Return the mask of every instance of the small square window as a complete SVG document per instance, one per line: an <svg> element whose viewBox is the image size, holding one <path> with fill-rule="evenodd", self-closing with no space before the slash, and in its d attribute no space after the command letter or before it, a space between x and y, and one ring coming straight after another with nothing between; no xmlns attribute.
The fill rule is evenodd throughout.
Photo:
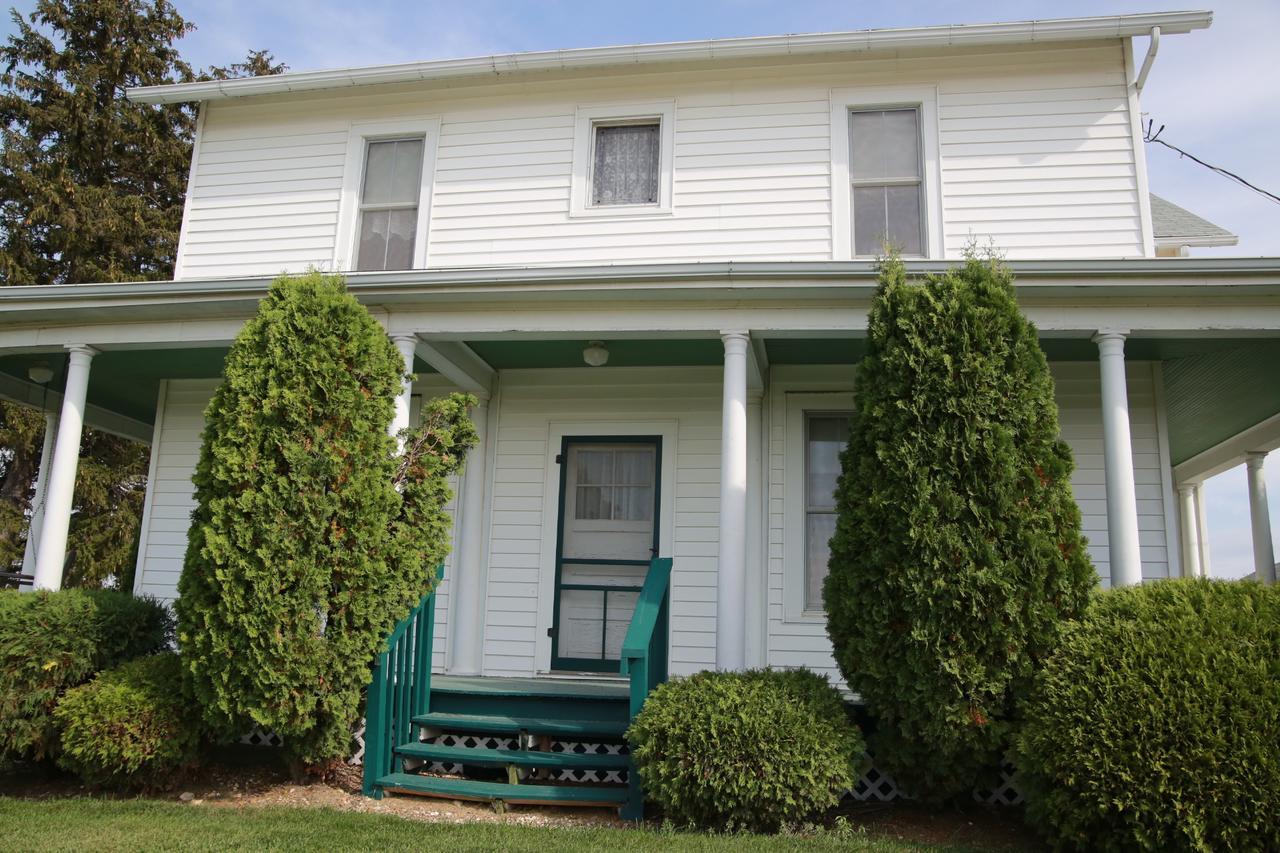
<svg viewBox="0 0 1280 853"><path fill-rule="evenodd" d="M854 110L849 113L850 171L853 213L853 245L855 256L875 256L890 247L906 255L923 255L925 246L919 109L911 107L879 110Z"/></svg>
<svg viewBox="0 0 1280 853"><path fill-rule="evenodd" d="M657 205L659 201L661 170L661 120L620 123L598 123L593 126L593 146L590 197L592 206Z"/></svg>
<svg viewBox="0 0 1280 853"><path fill-rule="evenodd" d="M412 267L425 144L422 138L371 141L367 144L360 198L356 270L363 271L408 269Z"/></svg>

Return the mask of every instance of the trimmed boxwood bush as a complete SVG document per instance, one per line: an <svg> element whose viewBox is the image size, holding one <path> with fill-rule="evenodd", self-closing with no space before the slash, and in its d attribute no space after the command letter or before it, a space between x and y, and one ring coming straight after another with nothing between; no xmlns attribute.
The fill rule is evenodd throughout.
<svg viewBox="0 0 1280 853"><path fill-rule="evenodd" d="M58 703L53 714L60 729L61 749L57 759L60 766L78 775L86 784L119 787L160 787L173 771L194 761L199 746L198 715L193 713L181 690L181 668L176 654L168 653L132 660L104 671L87 684L69 690Z"/></svg>
<svg viewBox="0 0 1280 853"><path fill-rule="evenodd" d="M1017 306L1011 275L999 262L972 258L957 269L909 282L900 259L887 259L870 312L867 355L858 368L852 429L836 494L838 517L824 593L829 635L842 672L877 724L870 741L878 765L914 796L928 801L967 795L994 771L1007 748L1018 706L1039 664L1056 645L1060 622L1080 615L1097 578L1088 557L1069 480L1074 462L1060 435L1053 383L1034 328Z"/></svg>
<svg viewBox="0 0 1280 853"><path fill-rule="evenodd" d="M55 751L57 739L51 712L63 691L87 681L96 671L134 657L153 654L166 648L172 640L172 619L165 606L149 598L135 598L119 591L66 589L57 592L0 590L0 756L43 759Z"/></svg>
<svg viewBox="0 0 1280 853"><path fill-rule="evenodd" d="M1020 785L1028 799L1028 819L1063 850L1280 850L1280 587L1202 579L1169 581L1100 593L1082 621L1066 629L1061 644L1036 680L1017 750Z"/></svg>
<svg viewBox="0 0 1280 853"><path fill-rule="evenodd" d="M405 376L403 358L376 319L346 290L343 278L313 273L299 277L280 277L232 345L224 366L224 378L208 406L199 460L193 478L196 502L176 605L186 684L213 732L231 739L256 725L278 734L296 771L308 767L322 772L345 757L374 658L398 621L429 591L449 546L448 481L477 437L466 410L475 399L461 394L424 402L421 425L404 436L403 455L388 432Z"/></svg>
<svg viewBox="0 0 1280 853"><path fill-rule="evenodd" d="M760 670L741 673L706 672L662 684L650 695L627 733L631 754L650 799L660 805L670 820L715 829L729 828L768 831L805 820L837 804L842 794L855 784L864 746L859 729L850 719L839 694L824 677L807 671Z"/></svg>

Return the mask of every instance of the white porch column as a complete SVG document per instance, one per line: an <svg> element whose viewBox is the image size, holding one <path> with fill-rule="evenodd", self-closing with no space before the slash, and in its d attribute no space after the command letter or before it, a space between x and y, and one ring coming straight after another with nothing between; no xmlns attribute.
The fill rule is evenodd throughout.
<svg viewBox="0 0 1280 853"><path fill-rule="evenodd" d="M747 416L747 508L745 528L747 534L746 549L747 583L745 589L746 612L745 631L745 665L754 668L764 667L767 663L767 542L768 530L764 483L766 476L764 469L762 408L763 391L749 388L746 408Z"/></svg>
<svg viewBox="0 0 1280 853"><path fill-rule="evenodd" d="M391 436L399 436L400 432L410 426L410 417L412 382L409 378L404 378L402 386L402 390L395 403L395 412L390 428ZM410 334L398 334L391 337L404 362L403 370L406 376L413 373L414 355L418 340L416 335Z"/></svg>
<svg viewBox="0 0 1280 853"><path fill-rule="evenodd" d="M1264 463L1267 455L1264 451L1247 453L1246 460L1254 561L1256 576L1259 581L1269 585L1276 582L1275 555L1272 537L1264 471Z"/></svg>
<svg viewBox="0 0 1280 853"><path fill-rule="evenodd" d="M1204 487L1204 483L1197 483L1194 488L1196 516L1199 550L1199 565L1202 577L1211 577L1211 567L1207 510Z"/></svg>
<svg viewBox="0 0 1280 853"><path fill-rule="evenodd" d="M1136 494L1133 464L1124 351L1125 334L1117 331L1100 331L1093 339L1099 346L1107 508L1111 587L1141 584L1142 579Z"/></svg>
<svg viewBox="0 0 1280 853"><path fill-rule="evenodd" d="M57 415L49 411L44 412L45 425L42 446L34 492L31 502L31 512L23 561L23 574L34 575L39 538L43 523L53 449L57 428Z"/></svg>
<svg viewBox="0 0 1280 853"><path fill-rule="evenodd" d="M1183 564L1183 575L1189 577L1203 577L1203 572L1200 559L1199 524L1196 494L1196 485L1189 484L1179 486L1181 545Z"/></svg>
<svg viewBox="0 0 1280 853"><path fill-rule="evenodd" d="M48 482L45 514L37 546L34 585L37 589L58 590L61 585L82 433L90 364L96 350L84 345L68 345L69 355L68 371Z"/></svg>
<svg viewBox="0 0 1280 853"><path fill-rule="evenodd" d="M723 671L735 671L745 669L747 461L747 349L750 341L746 332L731 331L722 333L724 348L721 454L721 475L716 617L716 669Z"/></svg>
<svg viewBox="0 0 1280 853"><path fill-rule="evenodd" d="M478 401L471 414L477 434L476 446L469 453L463 469L459 510L459 541L456 568L450 581L451 594L454 598L452 611L454 622L448 626L451 648L450 673L462 675L480 675L483 667L484 602L482 584L484 544L484 504L489 408L489 397L472 391Z"/></svg>

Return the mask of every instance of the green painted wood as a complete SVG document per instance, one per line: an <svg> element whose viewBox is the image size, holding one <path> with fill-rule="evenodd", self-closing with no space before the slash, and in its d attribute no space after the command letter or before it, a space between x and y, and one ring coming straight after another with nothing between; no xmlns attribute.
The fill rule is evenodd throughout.
<svg viewBox="0 0 1280 853"><path fill-rule="evenodd" d="M538 697L571 699L578 698L584 699L625 700L628 696L629 684L623 679L598 680L594 679L569 679L435 675L432 682L433 692L496 696Z"/></svg>
<svg viewBox="0 0 1280 853"><path fill-rule="evenodd" d="M436 713L414 716L413 721L418 725L443 731L512 734L524 732L534 734L593 736L618 739L622 737L628 725L626 721L611 720L530 718L501 715L471 715Z"/></svg>
<svg viewBox="0 0 1280 853"><path fill-rule="evenodd" d="M377 782L383 789L458 799L485 800L500 800L513 804L554 804L563 803L609 805L618 805L625 801L627 792L624 787L524 784L514 785L502 783L452 779L401 773L393 773L379 778Z"/></svg>
<svg viewBox="0 0 1280 853"><path fill-rule="evenodd" d="M517 765L529 767L588 770L616 770L627 769L629 763L627 755L609 754L587 754L525 750L502 750L449 746L421 743L409 743L397 747L397 752L407 757L425 760L468 765L493 766Z"/></svg>
<svg viewBox="0 0 1280 853"><path fill-rule="evenodd" d="M622 646L620 668L621 673L630 677L629 708L631 720L639 714L649 694L668 678L668 647L670 580L673 562L671 558L654 558L648 571ZM627 801L620 813L627 820L643 820L644 793L639 773L629 764Z"/></svg>

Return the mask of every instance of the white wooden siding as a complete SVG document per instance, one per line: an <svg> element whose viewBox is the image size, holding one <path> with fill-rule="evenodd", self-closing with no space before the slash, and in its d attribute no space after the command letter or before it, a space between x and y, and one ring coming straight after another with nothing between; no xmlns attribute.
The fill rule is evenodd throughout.
<svg viewBox="0 0 1280 853"><path fill-rule="evenodd" d="M674 675L691 673L714 665L719 489L720 377L719 368L503 371L497 429L487 577L484 674L531 676L547 663L539 660L539 642L549 625L539 623L539 599L551 592L545 533L557 524L558 493L546 485L552 425L569 422L677 422L675 446L662 449L676 455L674 491L671 553L674 560L671 617L671 668ZM137 590L171 601L181 569L192 498L191 476L197 459L204 410L214 385L208 380L170 380L153 449L155 469L140 548ZM763 450L768 454L767 663L779 667L805 666L837 676L822 620L785 618L783 584L803 581L784 557L788 538L804 533L785 529L783 497L789 478L804 475L787 469L786 392L842 390L841 384L829 381L833 368L815 368L819 381L795 381L804 368L791 367L781 381L775 381L764 404L771 410ZM1075 453L1076 470L1072 480L1092 558L1105 584L1109 577L1099 381L1096 362L1053 364L1063 434ZM1130 363L1127 373L1144 579L1169 576L1166 492L1161 463L1155 372L1151 363ZM443 668L448 632L449 579L437 596L436 669ZM444 390L436 377L418 389L428 395Z"/></svg>
<svg viewBox="0 0 1280 853"><path fill-rule="evenodd" d="M1121 43L1117 42L1011 47L996 53L971 50L868 55L836 62L795 62L766 67L596 77L440 90L406 88L303 95L272 101L207 104L180 258L183 277L222 277L330 267L334 263L345 148L352 123L440 116L442 123L428 238L429 267L719 260L819 260L832 258L830 90L919 83L937 87L945 252L955 257L969 241L992 242L1011 258L1137 256L1143 254L1137 180ZM577 105L675 99L674 213L649 217L575 219L569 216L574 117Z"/></svg>
<svg viewBox="0 0 1280 853"><path fill-rule="evenodd" d="M814 391L843 390L830 384L798 382L772 388L768 449L770 454L770 523L768 571L768 665L780 667L806 666L839 679L822 619L786 618L783 584L804 582L797 568L785 560L786 537L803 535L803 530L785 530L783 498L788 477L802 477L804 472L785 469L787 443L797 438L786 435L785 390ZM1104 585L1110 584L1102 435L1100 381L1096 362L1052 364L1062 435L1073 450L1076 466L1071 482L1074 494L1081 508L1084 533L1089 541L1089 553ZM1127 369L1133 452L1144 580L1169 577L1164 488L1160 457L1153 365L1131 362Z"/></svg>

